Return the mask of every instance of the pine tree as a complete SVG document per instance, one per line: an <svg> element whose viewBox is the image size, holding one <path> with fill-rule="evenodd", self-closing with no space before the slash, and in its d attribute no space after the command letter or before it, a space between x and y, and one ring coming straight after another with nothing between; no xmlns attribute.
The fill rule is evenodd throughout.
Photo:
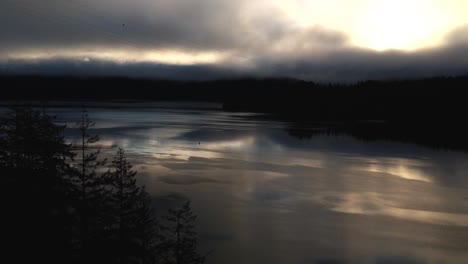
<svg viewBox="0 0 468 264"><path fill-rule="evenodd" d="M164 264L197 264L204 263L205 257L197 252L197 247L198 243L197 238L197 234L195 230L195 223L197 216L192 211L190 205L190 201L186 201L179 209L170 209L169 214L165 217L166 225L162 227L163 235L161 245L160 255Z"/></svg>
<svg viewBox="0 0 468 264"><path fill-rule="evenodd" d="M110 182L113 189L111 196L112 201L115 207L116 231L116 240L118 256L117 263L124 263L131 262L131 251L135 248L134 231L134 225L136 222L137 200L141 191L139 187L136 186L136 178L135 180L136 171L132 171L132 166L126 159L125 153L120 147L110 166L112 170L110 174L111 178Z"/></svg>
<svg viewBox="0 0 468 264"><path fill-rule="evenodd" d="M0 172L4 183L0 192L7 197L8 206L3 206L8 229L1 233L13 248L20 251L8 250L12 255L17 257L16 262L28 262L27 257L34 257L34 261L53 263L139 263L144 264L167 263L187 264L204 262L205 257L197 253L197 242L194 224L196 216L192 213L189 202L176 210L170 210L169 215L165 218L167 225L161 226L157 220L150 197L144 188L137 185L136 174L122 149L118 150L107 172L97 173L107 161L99 159L99 150L94 149L94 144L99 141L99 136L89 136L89 131L94 125L85 111L77 125L82 137L78 146L78 162L74 162L75 153L71 152L71 144L66 144L63 135L65 127L55 125L53 117L28 107L20 107L8 112L0 121ZM26 251L32 254L21 254Z"/></svg>
<svg viewBox="0 0 468 264"><path fill-rule="evenodd" d="M72 159L74 155L70 150L70 145L66 144L64 139L63 132L66 126L59 126L54 124L54 117L48 115L44 112L35 110L30 107L15 107L4 116L0 121L0 144L1 148L0 153L0 164L4 167L16 168L22 170L35 170L36 173L42 173L59 170L62 174L68 168L68 164L65 161ZM31 174L24 174L25 177L34 176ZM57 173L53 173L52 176L57 176Z"/></svg>
<svg viewBox="0 0 468 264"><path fill-rule="evenodd" d="M30 250L30 254L35 256L36 261L45 260L49 262L60 262L67 261L71 248L71 235L72 217L68 211L72 206L70 200L70 183L65 176L70 170L69 162L73 159L74 155L70 150L70 145L65 143L63 135L64 126L54 125L54 118L41 111L35 110L30 107L23 106L13 108L1 118L0 127L0 165L1 173L4 183L1 193L7 197L5 208L4 218L10 223L9 230L2 232L4 237L12 234L9 243L15 246L15 242L20 242L22 250ZM26 242L17 240L26 236L31 238ZM27 257L31 255L18 254L16 256ZM28 244L33 245L29 249Z"/></svg>
<svg viewBox="0 0 468 264"><path fill-rule="evenodd" d="M140 193L140 197L138 201L137 222L137 235L140 240L140 254L141 264L151 264L160 263L158 256L158 252L161 238L159 222L158 221L155 210L152 203L150 195L144 190L144 187L142 187L142 192Z"/></svg>
<svg viewBox="0 0 468 264"><path fill-rule="evenodd" d="M92 145L100 140L99 135L90 135L89 131L96 123L91 121L86 111L84 110L81 117L81 120L76 123L76 127L79 129L81 138L80 137L81 142L79 144L81 162L78 164L79 176L77 180L81 198L84 201L92 198L93 192L98 191L103 183L102 178L97 175L96 170L101 166L105 165L106 160L99 160L100 149L92 150Z"/></svg>
<svg viewBox="0 0 468 264"><path fill-rule="evenodd" d="M109 181L112 191L110 197L111 202L114 208L115 224L115 240L117 256L116 263L154 263L154 254L153 254L157 230L156 221L148 195L143 187L138 187L136 183L136 176L137 172L132 169L131 163L127 161L126 155L123 149L119 148L110 166Z"/></svg>
<svg viewBox="0 0 468 264"><path fill-rule="evenodd" d="M80 120L76 123L76 127L80 131L79 156L80 160L72 178L74 183L79 217L79 227L77 228L78 254L81 261L86 263L102 261L102 258L106 258L106 252L103 252L101 246L105 240L106 235L105 232L107 228L107 216L106 212L108 207L106 203L105 174L98 174L97 170L106 164L106 159L99 159L100 149L93 149L93 145L101 139L98 135L90 135L89 133L95 123L91 121L86 111L83 110Z"/></svg>

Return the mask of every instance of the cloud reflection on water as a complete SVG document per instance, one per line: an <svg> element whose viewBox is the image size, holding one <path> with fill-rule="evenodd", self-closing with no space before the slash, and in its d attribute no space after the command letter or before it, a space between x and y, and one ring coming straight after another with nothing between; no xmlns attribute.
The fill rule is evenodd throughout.
<svg viewBox="0 0 468 264"><path fill-rule="evenodd" d="M204 246L216 250L210 263L320 263L328 259L350 263L384 263L393 256L402 259L415 257L423 263L458 263L468 259L468 202L467 155L459 152L441 152L411 145L392 142L363 142L347 136L317 136L307 140L302 140L289 136L280 122L242 121L246 114L239 115L213 111L123 110L97 110L90 113L101 126L96 130L104 140L100 143L105 149L117 145L125 147L136 166L141 180L155 197L178 194L193 199L195 210L199 213L202 233L207 239ZM67 112L66 120L76 118L78 112Z"/></svg>

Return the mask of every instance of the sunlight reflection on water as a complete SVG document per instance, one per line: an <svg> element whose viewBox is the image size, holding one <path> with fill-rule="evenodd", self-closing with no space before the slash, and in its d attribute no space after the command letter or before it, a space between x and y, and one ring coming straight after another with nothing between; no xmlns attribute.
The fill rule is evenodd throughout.
<svg viewBox="0 0 468 264"><path fill-rule="evenodd" d="M199 216L200 231L204 249L214 249L214 253L209 259L209 263L390 263L395 259L402 263L462 263L468 261L468 155L459 152L439 151L413 145L382 141L364 142L348 136L315 136L308 139L295 138L286 132L287 123L257 119L253 114L212 111L153 109L90 109L90 115L98 124L95 130L102 138L100 143L104 154L111 154L116 146L125 147L139 174L140 180L154 196L156 201L167 194L173 197L190 197ZM68 121L70 126L79 117L80 109L51 109L64 121ZM66 133L72 137L77 135L75 130L69 128Z"/></svg>

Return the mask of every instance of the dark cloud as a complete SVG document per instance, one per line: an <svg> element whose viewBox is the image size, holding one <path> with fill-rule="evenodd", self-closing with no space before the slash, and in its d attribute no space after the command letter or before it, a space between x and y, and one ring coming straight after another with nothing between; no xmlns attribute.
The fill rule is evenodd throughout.
<svg viewBox="0 0 468 264"><path fill-rule="evenodd" d="M50 59L46 60L35 61L19 60L9 60L5 62L0 62L0 74L18 74L61 75L94 76L118 76L141 77L148 77L162 79L195 80L202 80L242 76L238 70L229 70L223 67L219 67L212 65L175 65L147 63L119 63L108 61L103 61L97 60L87 61L71 59Z"/></svg>
<svg viewBox="0 0 468 264"><path fill-rule="evenodd" d="M6 1L1 2L0 15L0 22L3 26L0 42L3 50L37 47L53 48L74 47L116 46L125 47L144 47L159 48L164 47L192 49L203 49L224 48L234 41L237 34L228 34L237 27L234 26L241 1L204 0L194 1L151 0L137 0L133 1L111 0L96 1L84 0L57 1L53 0L44 1L24 0Z"/></svg>
<svg viewBox="0 0 468 264"><path fill-rule="evenodd" d="M330 80L341 81L356 81L364 79L412 78L426 77L444 75L455 75L468 74L468 58L463 54L468 54L468 45L458 44L436 49L432 49L409 53L397 51L379 52L367 50L347 48L341 50L337 50L326 55L302 54L302 57L284 56L264 56L256 58L255 63L262 76L280 75L306 79L310 79L322 81Z"/></svg>

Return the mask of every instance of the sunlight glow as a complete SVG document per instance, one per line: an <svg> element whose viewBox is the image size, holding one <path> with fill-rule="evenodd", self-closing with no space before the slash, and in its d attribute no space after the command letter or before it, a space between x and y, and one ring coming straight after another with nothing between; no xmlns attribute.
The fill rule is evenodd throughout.
<svg viewBox="0 0 468 264"><path fill-rule="evenodd" d="M359 47L368 48L379 51L392 50L405 50L409 51L424 48L432 47L444 44L446 34L458 26L468 23L466 15L468 8L468 1L458 0L358 0L354 1L340 0L319 1L311 0L299 0L295 1L283 0L275 0L275 5L292 20L295 27L308 28L319 25L325 28L342 32L350 38L351 44Z"/></svg>
<svg viewBox="0 0 468 264"><path fill-rule="evenodd" d="M357 45L371 48L377 50L387 50L392 49L411 50L440 44L441 40L437 34L446 29L447 25L447 17L443 16L433 0L369 0L362 10L356 17L354 25L354 41Z"/></svg>
<svg viewBox="0 0 468 264"><path fill-rule="evenodd" d="M118 63L160 63L177 65L211 64L221 61L227 55L220 52L213 51L207 52L187 52L175 50L136 50L132 49L86 48L55 50L51 51L47 50L24 50L7 54L6 60L37 60L60 59L74 59L82 63L87 63L93 60L99 60L110 61Z"/></svg>

